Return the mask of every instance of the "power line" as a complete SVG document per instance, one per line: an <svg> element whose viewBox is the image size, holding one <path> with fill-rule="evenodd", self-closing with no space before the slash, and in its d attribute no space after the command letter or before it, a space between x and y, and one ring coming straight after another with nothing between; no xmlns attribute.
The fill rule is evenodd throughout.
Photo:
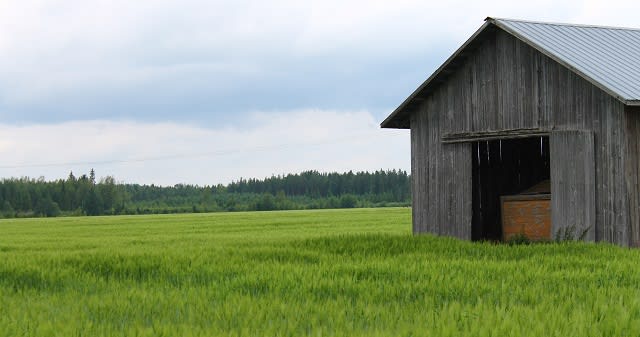
<svg viewBox="0 0 640 337"><path fill-rule="evenodd" d="M121 164L178 159L205 157L215 157L243 153L256 153L272 151L291 148L309 147L323 145L342 143L363 139L379 133L371 132L366 132L334 139L330 141L315 142L309 143L299 143L295 144L291 143L268 146L262 146L240 149L229 149L218 151L200 153L184 154L176 154L125 159L117 159L97 161L82 161L54 163L24 163L12 165L0 165L0 169L34 168L47 167L73 166L88 165L96 165Z"/></svg>

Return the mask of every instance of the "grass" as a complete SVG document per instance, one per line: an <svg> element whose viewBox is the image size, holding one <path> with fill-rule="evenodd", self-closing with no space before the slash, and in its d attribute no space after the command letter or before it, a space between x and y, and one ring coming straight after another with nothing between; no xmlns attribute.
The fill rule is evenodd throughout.
<svg viewBox="0 0 640 337"><path fill-rule="evenodd" d="M566 243L562 244L517 246L464 242L453 239L411 235L408 208L307 211L4 220L0 222L0 336L426 336L636 336L640 328L640 252L603 244Z"/></svg>

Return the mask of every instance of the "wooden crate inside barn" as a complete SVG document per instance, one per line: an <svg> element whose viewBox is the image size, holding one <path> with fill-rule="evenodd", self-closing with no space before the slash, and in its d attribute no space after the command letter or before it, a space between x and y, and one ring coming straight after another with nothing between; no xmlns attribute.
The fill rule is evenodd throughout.
<svg viewBox="0 0 640 337"><path fill-rule="evenodd" d="M545 181L517 195L501 196L502 219L503 239L507 241L518 235L523 235L532 241L551 240L551 195L549 192L549 182Z"/></svg>

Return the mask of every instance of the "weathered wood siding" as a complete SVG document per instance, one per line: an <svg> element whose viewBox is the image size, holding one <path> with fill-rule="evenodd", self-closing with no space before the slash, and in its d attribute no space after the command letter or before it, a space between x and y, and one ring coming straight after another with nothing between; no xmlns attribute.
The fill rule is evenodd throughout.
<svg viewBox="0 0 640 337"><path fill-rule="evenodd" d="M470 149L464 144L441 144L441 136L453 133L480 132L519 129L560 130L587 130L593 133L595 165L595 225L594 240L629 245L630 206L627 193L630 187L625 179L625 146L633 146L625 135L625 111L622 103L551 59L507 33L499 30L482 35L483 41L449 77L426 97L421 106L411 117L414 226L416 232L448 233L466 239L466 229L442 229L438 227L466 228L471 226L471 208L467 199L471 198L469 176ZM442 217L443 212L452 216ZM550 158L554 161L563 158Z"/></svg>
<svg viewBox="0 0 640 337"><path fill-rule="evenodd" d="M585 239L589 241L595 241L595 218L596 213L595 204L595 162L593 133L589 131L553 131L550 137L551 158L562 158L562 160L551 160L551 176L552 234L558 233L562 236L569 234L576 238L581 236L585 233Z"/></svg>
<svg viewBox="0 0 640 337"><path fill-rule="evenodd" d="M441 116L437 114L420 111L411 116L412 189L413 201L413 233L422 233L426 232L441 235L453 236L465 239L471 239L471 209L472 205L471 152L471 144L459 144L443 145L440 140L441 135L439 127Z"/></svg>
<svg viewBox="0 0 640 337"><path fill-rule="evenodd" d="M625 164L625 169L626 189L628 197L629 212L628 223L629 244L634 247L640 247L640 107L633 107L635 108L628 107L625 112L625 135L626 139Z"/></svg>

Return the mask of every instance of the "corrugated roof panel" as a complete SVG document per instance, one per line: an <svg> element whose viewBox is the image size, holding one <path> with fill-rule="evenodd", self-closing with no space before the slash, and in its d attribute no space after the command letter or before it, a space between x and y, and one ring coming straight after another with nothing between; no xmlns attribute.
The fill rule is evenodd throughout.
<svg viewBox="0 0 640 337"><path fill-rule="evenodd" d="M568 66L597 86L625 101L640 101L640 29L634 29L534 22L505 19L488 19L495 24L535 47L552 58Z"/></svg>

